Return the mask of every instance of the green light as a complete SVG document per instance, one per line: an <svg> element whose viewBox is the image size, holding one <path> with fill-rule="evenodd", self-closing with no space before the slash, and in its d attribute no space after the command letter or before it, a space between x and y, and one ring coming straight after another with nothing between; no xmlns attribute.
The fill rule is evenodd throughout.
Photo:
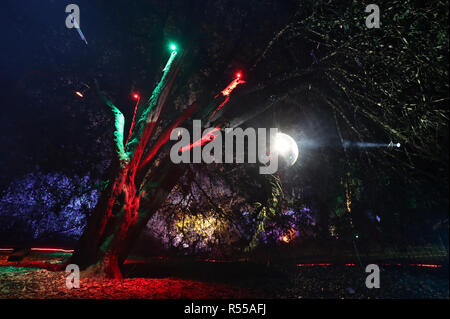
<svg viewBox="0 0 450 319"><path fill-rule="evenodd" d="M178 48L177 47L175 44L171 44L170 47L171 50L174 51Z"/></svg>
<svg viewBox="0 0 450 319"><path fill-rule="evenodd" d="M355 238L359 238L359 235L357 234L356 233Z"/></svg>

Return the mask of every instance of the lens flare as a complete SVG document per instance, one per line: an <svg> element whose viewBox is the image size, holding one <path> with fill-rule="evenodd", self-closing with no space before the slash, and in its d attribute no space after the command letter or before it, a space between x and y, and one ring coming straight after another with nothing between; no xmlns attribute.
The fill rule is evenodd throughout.
<svg viewBox="0 0 450 319"><path fill-rule="evenodd" d="M298 146L294 139L288 135L283 133L277 133L274 139L274 151L280 156L281 156L288 161L289 166L291 166L297 161L299 153Z"/></svg>

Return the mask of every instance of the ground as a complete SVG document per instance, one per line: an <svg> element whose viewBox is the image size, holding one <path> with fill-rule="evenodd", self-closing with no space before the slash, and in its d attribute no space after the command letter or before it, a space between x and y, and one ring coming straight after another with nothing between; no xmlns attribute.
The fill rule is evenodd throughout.
<svg viewBox="0 0 450 319"><path fill-rule="evenodd" d="M375 298L440 298L449 299L448 266L430 267L390 264L381 266L381 289L368 289L365 285L366 272L356 264L328 265L295 264L291 265L267 265L244 262L221 262L215 261L157 258L131 259L125 264L124 273L126 277L123 281L113 280L81 279L80 288L70 290L66 288L66 272L55 270L60 263L68 258L69 254L51 254L33 253L20 262L7 262L7 255L0 256L0 298L88 298L101 299L110 298L195 299L262 298L287 298L291 299L308 298L370 299Z"/></svg>
<svg viewBox="0 0 450 319"><path fill-rule="evenodd" d="M167 278L159 279L144 278L119 280L93 280L81 279L80 288L70 290L65 287L66 274L62 272L54 272L41 269L29 268L0 267L0 298L24 298L53 299L65 299L69 298L80 299L126 299L130 298L161 299L193 299L197 298L204 299L219 299L232 297L241 298L250 297L246 290L222 284L211 284L188 280L183 280Z"/></svg>

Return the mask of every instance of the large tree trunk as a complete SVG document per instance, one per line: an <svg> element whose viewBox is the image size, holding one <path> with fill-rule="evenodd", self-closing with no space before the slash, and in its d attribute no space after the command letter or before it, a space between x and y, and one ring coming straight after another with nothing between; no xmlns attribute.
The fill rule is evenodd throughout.
<svg viewBox="0 0 450 319"><path fill-rule="evenodd" d="M128 170L118 170L118 175L113 183L103 192L95 209L89 220L85 230L72 257L71 263L77 264L81 269L85 270L85 275L94 275L98 277L104 277L121 278L122 276L120 268L139 236L151 217L157 212L184 171L182 165L174 165L168 157L162 164L149 172L139 188L135 186L129 177L124 175Z"/></svg>
<svg viewBox="0 0 450 319"><path fill-rule="evenodd" d="M105 277L122 278L120 266L125 259L135 240L150 218L159 208L178 179L181 168L168 170L173 166L169 158L165 158L161 165L150 169L142 164L142 160L151 165L152 160L161 146L167 140L159 140L149 151L152 155L145 154L151 137L179 69L176 65L177 52L173 51L163 71L163 75L147 103L139 106L141 115L134 128L132 123L130 142L124 145L124 126L125 118L118 108L102 94L96 82L96 87L98 95L113 112L115 121L114 141L115 145L115 159L113 164L107 189L103 191L74 253L70 262L78 265L84 270L86 275L92 274L98 277ZM191 107L187 113L178 120L182 121L187 118L195 108Z"/></svg>

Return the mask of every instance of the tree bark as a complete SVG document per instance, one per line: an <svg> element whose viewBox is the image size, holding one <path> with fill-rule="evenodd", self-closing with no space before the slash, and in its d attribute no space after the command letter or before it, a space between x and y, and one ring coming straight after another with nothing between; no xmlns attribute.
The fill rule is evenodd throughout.
<svg viewBox="0 0 450 319"><path fill-rule="evenodd" d="M72 257L71 262L78 265L84 272L86 276L117 278L122 278L121 267L140 234L150 219L159 209L176 183L182 175L184 170L182 165L174 165L167 156L160 166L152 168L138 189L131 183L127 177L120 174L110 186L103 192L95 209L89 220L85 230Z"/></svg>

